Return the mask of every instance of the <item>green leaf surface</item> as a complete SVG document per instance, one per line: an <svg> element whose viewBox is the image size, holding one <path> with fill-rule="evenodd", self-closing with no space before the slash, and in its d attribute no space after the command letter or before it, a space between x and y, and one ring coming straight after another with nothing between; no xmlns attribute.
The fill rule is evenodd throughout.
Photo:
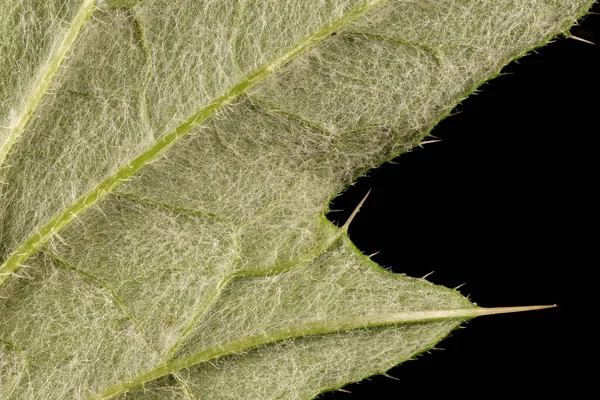
<svg viewBox="0 0 600 400"><path fill-rule="evenodd" d="M454 106L509 62L565 31L592 5L590 0L370 0L290 1L24 0L0 3L0 391L1 399L100 399L113 397L143 399L306 399L388 369L434 346L462 322L475 316L508 311L480 309L453 290L383 270L351 244L346 226L336 227L325 218L329 201L361 174L418 144Z"/></svg>

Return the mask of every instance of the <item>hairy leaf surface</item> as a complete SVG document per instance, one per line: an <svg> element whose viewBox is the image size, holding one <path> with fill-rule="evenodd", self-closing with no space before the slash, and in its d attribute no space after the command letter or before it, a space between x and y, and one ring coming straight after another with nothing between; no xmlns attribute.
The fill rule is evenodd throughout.
<svg viewBox="0 0 600 400"><path fill-rule="evenodd" d="M0 3L0 399L96 399L116 397L142 399L306 399L385 370L430 348L467 319L488 313L454 291L383 270L354 248L347 235L347 226L337 227L325 219L329 200L364 172L417 145L455 105L512 60L564 32L590 7L590 0L352 0L297 1L21 0Z"/></svg>

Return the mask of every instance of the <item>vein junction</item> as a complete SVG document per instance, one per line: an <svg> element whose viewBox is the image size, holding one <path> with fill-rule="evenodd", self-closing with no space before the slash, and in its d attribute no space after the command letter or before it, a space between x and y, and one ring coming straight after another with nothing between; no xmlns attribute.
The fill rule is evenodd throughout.
<svg viewBox="0 0 600 400"><path fill-rule="evenodd" d="M306 51L329 38L333 34L368 13L387 2L387 0L371 0L363 3L348 12L337 20L322 27L314 33L308 36L268 63L246 77L223 94L209 103L173 130L165 135L150 148L138 156L112 176L108 177L88 193L80 197L76 201L50 220L31 236L16 250L12 253L0 267L0 285L10 277L24 261L37 251L55 235L92 206L108 196L123 182L138 173L142 168L168 151L173 145L211 117L217 112L286 64ZM92 0L87 1L93 4Z"/></svg>
<svg viewBox="0 0 600 400"><path fill-rule="evenodd" d="M170 362L146 373L142 374L131 380L108 388L96 396L90 398L95 400L112 398L151 381L167 375L172 374L197 364L244 351L252 348L295 338L313 335L322 335L358 329L374 328L383 326L447 320L458 320L463 321L480 316L537 310L554 306L525 306L523 307L476 308L463 309L419 311L398 313L368 315L351 318L310 323L290 327L284 330L270 332L260 335L249 337L226 344L218 348L204 350L193 355Z"/></svg>

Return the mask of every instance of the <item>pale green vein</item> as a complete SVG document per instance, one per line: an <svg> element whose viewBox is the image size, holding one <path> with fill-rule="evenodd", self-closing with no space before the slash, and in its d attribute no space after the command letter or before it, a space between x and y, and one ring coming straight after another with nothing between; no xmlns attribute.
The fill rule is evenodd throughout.
<svg viewBox="0 0 600 400"><path fill-rule="evenodd" d="M462 321L474 318L479 316L537 310L554 307L555 306L538 306L481 308L477 307L466 309L414 311L395 313L386 313L358 316L334 320L310 322L245 338L225 344L216 348L210 348L180 359L165 364L125 382L120 383L108 388L92 398L96 400L112 398L151 381L207 361L249 350L256 347L302 337L317 335L332 334L347 331L395 325L450 320Z"/></svg>
<svg viewBox="0 0 600 400"><path fill-rule="evenodd" d="M138 101L140 109L140 118L144 125L144 129L149 133L151 132L150 119L148 115L148 104L146 96L147 96L148 86L152 77L153 65L152 53L146 35L146 31L143 24L140 19L136 16L134 11L130 10L129 12L131 16L134 29L134 34L143 51L146 64L146 75L142 85L142 87L138 96Z"/></svg>
<svg viewBox="0 0 600 400"><path fill-rule="evenodd" d="M0 388L2 391L0 392L8 397L14 392L18 385L21 380L25 374L29 365L29 362L25 356L23 351L20 347L9 341L4 340L0 339L0 345L4 346L9 349L9 351L16 353L18 357L22 360L22 366L15 379L13 379L12 385L9 387Z"/></svg>
<svg viewBox="0 0 600 400"><path fill-rule="evenodd" d="M215 213L199 210L192 210L187 208L148 199L125 193L113 193L114 197L150 208L155 209L172 214L181 215L186 215L192 217L209 217L219 222L226 224L231 224L231 222L225 218Z"/></svg>
<svg viewBox="0 0 600 400"><path fill-rule="evenodd" d="M181 332L176 343L171 348L167 354L166 361L170 361L181 347L185 340L218 299L221 293L232 280L238 278L264 277L284 273L292 269L306 264L314 260L328 250L340 240L347 236L349 226L362 207L370 192L370 190L357 206L343 226L339 229L338 233L327 240L315 246L313 250L305 253L295 259L285 263L281 263L257 270L243 271L234 272L226 276L218 283L213 291L198 309L186 327ZM336 228L338 228L322 215L322 223Z"/></svg>
<svg viewBox="0 0 600 400"><path fill-rule="evenodd" d="M16 142L25 129L29 121L49 89L54 77L61 66L81 30L95 7L95 0L84 0L73 20L62 41L54 53L47 60L45 65L41 68L38 80L36 82L24 109L13 128L9 132L4 142L0 147L0 168L4 165L5 160L15 142ZM0 284L3 280L0 275Z"/></svg>
<svg viewBox="0 0 600 400"><path fill-rule="evenodd" d="M268 101L264 99L253 96L248 95L247 97L252 104L261 108L268 112L274 113L282 116L288 119L306 126L308 126L317 130L327 137L331 137L336 136L320 124L306 119L299 115L286 110L273 103Z"/></svg>
<svg viewBox="0 0 600 400"><path fill-rule="evenodd" d="M12 343L12 342L0 339L0 344L1 344L7 347L12 351L14 351L20 354L22 353L22 351L19 347Z"/></svg>
<svg viewBox="0 0 600 400"><path fill-rule="evenodd" d="M247 2L239 2L236 7L234 11L232 27L235 27L230 37L229 44L230 51L229 52L233 64L237 67L238 71L242 71L245 69L241 67L238 55L241 54L237 51L235 51L236 43L241 36L242 39L245 35L243 28L244 25L243 20L245 14L247 14Z"/></svg>
<svg viewBox="0 0 600 400"><path fill-rule="evenodd" d="M171 348L167 354L166 360L169 361L175 356L185 340L218 299L220 295L232 280L239 278L263 277L280 274L288 271L293 268L302 266L314 260L330 248L347 234L347 225L339 229L339 233L328 240L315 246L313 250L302 255L291 261L274 265L260 269L234 272L221 279L213 291L198 309L186 327L181 332L177 341ZM332 225L324 216L324 223ZM357 212L360 206L354 211Z"/></svg>
<svg viewBox="0 0 600 400"><path fill-rule="evenodd" d="M110 9L128 9L132 8L142 1L143 0L109 0L107 3L107 7Z"/></svg>
<svg viewBox="0 0 600 400"><path fill-rule="evenodd" d="M131 313L128 309L126 305L116 293L107 283L88 272L69 264L46 247L42 250L52 261L57 266L68 271L75 273L92 282L100 287L107 292L112 301L120 310L125 316L134 326L136 330L147 343L144 331L141 325Z"/></svg>
<svg viewBox="0 0 600 400"><path fill-rule="evenodd" d="M373 40L389 43L398 46L403 46L412 47L416 49L420 50L428 54L433 58L440 69L443 65L442 57L436 48L410 41L378 34L367 33L351 31L344 31L343 36L357 36L362 37Z"/></svg>
<svg viewBox="0 0 600 400"><path fill-rule="evenodd" d="M89 192L79 198L43 226L12 253L0 268L0 285L28 258L43 246L46 242L78 216L95 204L109 195L124 181L130 178L148 164L162 155L182 138L211 117L217 112L243 94L250 88L262 81L280 68L306 51L329 38L334 33L387 2L387 0L368 0L348 12L338 19L323 26L314 33L306 37L274 59L255 71L233 86L226 92L210 102L172 131L166 134L152 146L114 174L100 183Z"/></svg>

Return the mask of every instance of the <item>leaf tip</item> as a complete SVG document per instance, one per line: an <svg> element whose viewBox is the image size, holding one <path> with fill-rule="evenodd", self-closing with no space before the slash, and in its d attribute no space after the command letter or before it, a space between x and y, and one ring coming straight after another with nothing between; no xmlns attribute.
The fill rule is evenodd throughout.
<svg viewBox="0 0 600 400"><path fill-rule="evenodd" d="M555 308L559 306L556 304L549 305L545 305L523 306L505 307L483 308L478 309L476 317L477 316L492 315L510 313L541 310L546 309Z"/></svg>

